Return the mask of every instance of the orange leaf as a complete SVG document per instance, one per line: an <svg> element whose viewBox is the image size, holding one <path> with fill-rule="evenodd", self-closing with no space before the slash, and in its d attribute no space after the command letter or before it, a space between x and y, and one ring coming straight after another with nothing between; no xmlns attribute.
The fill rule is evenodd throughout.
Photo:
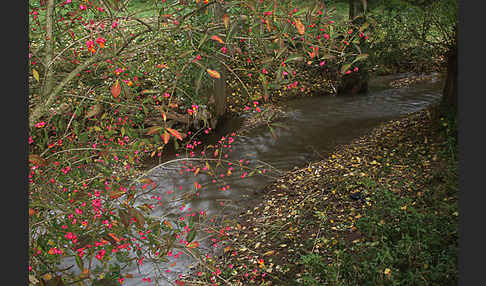
<svg viewBox="0 0 486 286"><path fill-rule="evenodd" d="M162 136L164 144L167 144L170 138L170 135L166 132L164 132L163 136Z"/></svg>
<svg viewBox="0 0 486 286"><path fill-rule="evenodd" d="M296 20L295 22L296 22L295 24L298 31L302 36L305 32L305 27L300 20Z"/></svg>
<svg viewBox="0 0 486 286"><path fill-rule="evenodd" d="M194 248L199 247L200 244L196 241L194 241L188 244L187 245L186 247L189 248Z"/></svg>
<svg viewBox="0 0 486 286"><path fill-rule="evenodd" d="M209 38L213 40L214 40L220 43L220 44L224 44L223 40L218 36L216 35L214 35Z"/></svg>
<svg viewBox="0 0 486 286"><path fill-rule="evenodd" d="M112 233L107 234L112 238L118 243L120 243L121 240L114 234Z"/></svg>
<svg viewBox="0 0 486 286"><path fill-rule="evenodd" d="M206 70L211 77L219 79L220 77L220 76L219 72L218 72L214 70L208 69Z"/></svg>
<svg viewBox="0 0 486 286"><path fill-rule="evenodd" d="M155 182L151 179L147 177L146 177L144 178L139 179L139 182L142 183L147 184L151 184Z"/></svg>
<svg viewBox="0 0 486 286"><path fill-rule="evenodd" d="M31 208L29 208L29 216L33 216L35 214L35 210Z"/></svg>
<svg viewBox="0 0 486 286"><path fill-rule="evenodd" d="M173 227L170 221L165 220L164 223L165 225L171 229L173 229Z"/></svg>
<svg viewBox="0 0 486 286"><path fill-rule="evenodd" d="M182 140L182 136L177 130L169 128L166 128L167 131L173 136L180 140Z"/></svg>
<svg viewBox="0 0 486 286"><path fill-rule="evenodd" d="M266 21L266 25L268 32L271 32L272 31L269 21Z"/></svg>
<svg viewBox="0 0 486 286"><path fill-rule="evenodd" d="M116 98L120 95L121 91L121 86L118 80L116 80L115 84L112 86L111 91L112 94L114 98Z"/></svg>
<svg viewBox="0 0 486 286"><path fill-rule="evenodd" d="M110 199L114 200L124 195L126 193L123 191L120 190L116 191L111 191L110 194Z"/></svg>
<svg viewBox="0 0 486 286"><path fill-rule="evenodd" d="M229 23L229 16L226 14L224 14L223 18L223 22L225 26L226 29L228 29Z"/></svg>

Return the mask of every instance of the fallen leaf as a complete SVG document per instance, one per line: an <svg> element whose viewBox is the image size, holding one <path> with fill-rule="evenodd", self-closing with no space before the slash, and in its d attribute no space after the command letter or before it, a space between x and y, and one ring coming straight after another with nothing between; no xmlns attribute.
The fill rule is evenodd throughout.
<svg viewBox="0 0 486 286"><path fill-rule="evenodd" d="M265 256L270 256L274 254L275 252L275 250L270 250L266 252L262 255Z"/></svg>
<svg viewBox="0 0 486 286"><path fill-rule="evenodd" d="M33 74L34 78L38 81L36 82L39 82L39 76L38 72L34 69L33 70Z"/></svg>

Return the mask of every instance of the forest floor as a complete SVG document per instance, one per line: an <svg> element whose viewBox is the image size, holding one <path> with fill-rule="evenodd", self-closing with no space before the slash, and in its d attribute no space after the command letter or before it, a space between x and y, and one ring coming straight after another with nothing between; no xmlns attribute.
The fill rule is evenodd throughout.
<svg viewBox="0 0 486 286"><path fill-rule="evenodd" d="M458 226L457 127L453 118L449 118L436 107L429 108L382 124L367 135L359 138L350 144L338 147L326 160L310 163L307 167L288 172L275 182L265 187L263 193L255 202L254 207L239 214L228 226L220 257L208 257L194 275L184 280L185 285L403 285L453 285L457 284Z"/></svg>

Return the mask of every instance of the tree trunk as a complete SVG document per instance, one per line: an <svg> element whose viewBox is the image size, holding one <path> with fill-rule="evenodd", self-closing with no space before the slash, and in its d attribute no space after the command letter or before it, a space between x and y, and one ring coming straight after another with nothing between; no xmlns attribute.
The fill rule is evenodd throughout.
<svg viewBox="0 0 486 286"><path fill-rule="evenodd" d="M355 9L354 0L349 0L349 20L351 20L352 21L355 15Z"/></svg>
<svg viewBox="0 0 486 286"><path fill-rule="evenodd" d="M457 112L457 106L458 102L457 95L457 75L458 77L457 68L457 46L458 40L457 27L455 27L454 30L455 35L455 39L449 52L447 58L447 76L445 85L443 90L442 105L447 107Z"/></svg>
<svg viewBox="0 0 486 286"><path fill-rule="evenodd" d="M457 111L457 54L457 50L455 49L448 55L447 68L447 75L446 82L444 87L443 92L442 104L456 111Z"/></svg>
<svg viewBox="0 0 486 286"><path fill-rule="evenodd" d="M357 0L349 0L349 20L353 21L353 19L357 16L362 15L366 15L367 8L368 4L368 1L366 0L362 0L357 3L354 2Z"/></svg>
<svg viewBox="0 0 486 286"><path fill-rule="evenodd" d="M53 30L54 22L54 16L55 0L48 0L47 4L46 19L45 18L46 24L46 52L44 60L44 65L46 68L44 77L43 86L41 93L41 98L46 99L48 95L52 90L54 81L53 78L54 69L52 61L54 57L54 34Z"/></svg>

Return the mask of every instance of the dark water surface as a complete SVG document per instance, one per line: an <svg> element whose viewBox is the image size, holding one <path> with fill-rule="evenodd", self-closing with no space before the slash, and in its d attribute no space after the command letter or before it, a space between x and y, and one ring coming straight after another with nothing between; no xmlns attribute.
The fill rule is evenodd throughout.
<svg viewBox="0 0 486 286"><path fill-rule="evenodd" d="M248 158L265 162L282 171L305 166L311 161L322 160L339 145L347 143L365 134L384 121L402 116L408 113L418 111L439 100L443 84L439 73L433 80L407 87L397 89L387 87L390 81L407 75L403 74L384 77L371 81L369 93L362 95L311 97L297 99L287 103L286 109L289 117L279 122L287 128L276 128L277 141L273 138L267 128L256 128L247 135L236 139L228 159L237 160L241 158ZM192 190L195 180L203 186L199 199L185 206L197 212L204 210L210 215L222 211L221 203L224 203L225 211L237 215L244 207L255 202L250 199L273 179L261 176L253 176L241 180L239 173L224 179L232 188L223 192L210 182L209 177L189 175L180 175L177 171L160 168L154 170L149 176L159 184L152 194L162 194L165 208L155 211L154 217L171 214L177 217L184 213L179 210L180 204L176 203L172 204L166 201L176 197L180 187L184 190ZM196 263L193 259L183 254L176 260L171 257L161 273L171 280L176 279L178 273L186 271L190 265ZM124 285L154 285L142 281L141 277L155 277L156 273L144 275L135 275L136 278L126 280ZM150 263L139 268L144 273L152 271ZM168 264L177 261L177 265L169 268ZM208 248L207 244L202 241L202 248ZM138 269L134 268L130 273L138 273ZM173 285L166 282L160 282L164 285ZM170 190L175 192L171 195L167 194ZM177 167L176 163L167 167ZM165 269L170 269L171 273L166 273ZM275 171L268 173L278 175ZM145 199L150 200L149 195Z"/></svg>

